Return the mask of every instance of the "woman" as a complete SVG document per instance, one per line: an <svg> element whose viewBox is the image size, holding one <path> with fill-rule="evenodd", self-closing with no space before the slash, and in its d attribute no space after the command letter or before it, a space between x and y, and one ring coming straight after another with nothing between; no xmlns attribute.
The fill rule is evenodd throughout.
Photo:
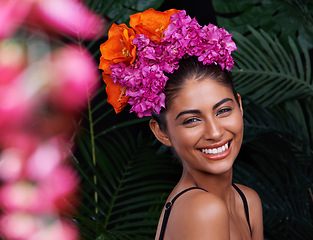
<svg viewBox="0 0 313 240"><path fill-rule="evenodd" d="M237 49L228 32L211 24L207 26L200 26L195 19L191 19L185 12L173 9L163 12L150 10L130 16L130 29L124 24L112 26L109 32L109 40L100 46L101 54L100 67L104 71L103 76L107 86L108 100L118 114L127 104L133 105L131 109L140 117L154 115L150 122L150 127L157 139L164 144L171 147L182 163L183 172L180 180L170 195L162 213L157 230L156 239L179 240L186 239L196 240L219 239L249 239L258 240L263 239L262 214L261 202L257 194L251 189L241 185L232 183L232 167L241 147L243 134L243 113L240 96L235 92L229 71L235 65L230 53Z"/></svg>
<svg viewBox="0 0 313 240"><path fill-rule="evenodd" d="M182 61L179 68L170 76L165 88L166 101L164 110L150 121L150 126L157 139L164 144L172 147L183 166L183 172L180 180L168 198L168 202L172 201L174 197L186 189L197 187L179 196L173 205L168 221L163 223L164 210L160 220L156 236L164 235L164 239L263 239L262 216L262 209L260 200L257 194L251 189L238 184L232 186L232 167L241 147L243 134L242 108L240 96L236 94L229 73L214 65L205 66L195 58L191 57ZM245 212L243 199L241 193L246 197L249 212Z"/></svg>

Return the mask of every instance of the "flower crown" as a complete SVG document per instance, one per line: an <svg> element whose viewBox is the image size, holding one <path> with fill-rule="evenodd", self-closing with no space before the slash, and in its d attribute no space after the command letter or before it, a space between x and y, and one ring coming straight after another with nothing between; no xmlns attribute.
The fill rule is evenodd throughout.
<svg viewBox="0 0 313 240"><path fill-rule="evenodd" d="M108 40L100 46L101 55L99 68L103 70L103 77L104 81L107 85L106 89L108 96L108 101L114 108L116 113L121 112L124 107L128 104L132 105L131 112L136 112L138 117L151 116L152 111L158 114L163 106L165 108L165 95L163 91L167 82L168 78L164 73L172 73L179 68L179 60L184 57L195 56L205 65L216 64L220 65L222 69L230 70L234 64L233 60L230 54L237 48L229 33L223 28L219 28L212 24L203 27L199 25L197 21L186 14L185 10L182 11L173 9L163 12L156 11L151 9L130 16L130 28L123 24L118 25L113 24L109 31Z"/></svg>

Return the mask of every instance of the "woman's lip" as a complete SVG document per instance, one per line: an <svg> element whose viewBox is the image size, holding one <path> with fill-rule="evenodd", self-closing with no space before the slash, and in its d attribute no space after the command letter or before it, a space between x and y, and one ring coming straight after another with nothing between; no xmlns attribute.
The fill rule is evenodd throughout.
<svg viewBox="0 0 313 240"><path fill-rule="evenodd" d="M218 148L224 146L227 142L230 147L230 142L231 144L232 140L227 140L229 141L225 141L221 143L215 144L213 144L209 146L201 148L199 148L200 150L203 149L211 149Z"/></svg>
<svg viewBox="0 0 313 240"><path fill-rule="evenodd" d="M232 145L232 141L227 142L229 143L228 149L227 149L223 152L219 154L207 154L202 152L200 148L199 150L203 156L204 155L207 158L211 160L220 160L225 158L228 157L231 151Z"/></svg>

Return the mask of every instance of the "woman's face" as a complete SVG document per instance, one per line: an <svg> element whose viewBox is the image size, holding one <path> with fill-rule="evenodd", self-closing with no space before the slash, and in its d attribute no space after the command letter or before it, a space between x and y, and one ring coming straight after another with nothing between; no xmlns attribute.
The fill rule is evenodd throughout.
<svg viewBox="0 0 313 240"><path fill-rule="evenodd" d="M239 152L242 143L243 133L243 125L241 101L239 96L240 107L236 101L232 91L227 87L210 79L204 79L200 81L188 80L183 87L178 93L166 115L168 145L172 146L180 157L184 166L190 171L199 171L214 174L221 174L231 170L233 164Z"/></svg>

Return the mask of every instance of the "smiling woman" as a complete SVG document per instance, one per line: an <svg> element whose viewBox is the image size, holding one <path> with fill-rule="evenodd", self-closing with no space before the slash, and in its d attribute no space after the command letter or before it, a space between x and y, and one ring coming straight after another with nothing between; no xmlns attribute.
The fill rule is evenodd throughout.
<svg viewBox="0 0 313 240"><path fill-rule="evenodd" d="M183 171L181 178L170 195L164 208L157 228L156 239L162 239L173 240L177 239L200 240L216 239L223 240L248 239L259 240L263 239L262 213L261 202L256 192L249 188L232 182L232 167L241 147L243 135L243 111L240 96L235 91L229 70L234 66L230 53L237 49L235 44L231 39L231 35L224 30L211 24L207 26L200 26L195 19L191 19L184 11L170 10L164 15L151 9L130 19L136 19L136 26L132 43L137 50L131 54L136 54L134 62L130 63L119 62L115 63L108 61L110 72L104 72L105 82L109 77L112 84L119 89L116 100L111 104L120 106L119 102L128 103L132 105L131 111L135 111L139 117L152 116L150 127L157 139L164 144L171 147L182 163ZM146 19L160 20L157 16L163 16L162 21L151 28L154 24L146 26ZM150 32L157 32L162 39L154 39L151 34L146 33L147 28ZM120 54L123 50L123 43L120 48ZM110 95L109 84L107 90ZM150 18L147 14L155 16Z"/></svg>
<svg viewBox="0 0 313 240"><path fill-rule="evenodd" d="M173 206L170 218L165 207L165 218L161 217L158 228L157 237L167 239L263 239L262 218L261 204L258 196L253 190L238 184L232 184L232 167L241 147L243 135L243 112L240 96L236 93L232 83L230 74L216 65L204 65L193 56L180 61L180 68L170 75L165 88L165 107L158 115L154 114L150 126L157 139L166 145L171 146L183 165L183 172L180 180L168 198L168 202L172 203L176 195L180 196ZM181 192L191 188L196 189L181 196ZM201 220L203 213L206 217Z"/></svg>

